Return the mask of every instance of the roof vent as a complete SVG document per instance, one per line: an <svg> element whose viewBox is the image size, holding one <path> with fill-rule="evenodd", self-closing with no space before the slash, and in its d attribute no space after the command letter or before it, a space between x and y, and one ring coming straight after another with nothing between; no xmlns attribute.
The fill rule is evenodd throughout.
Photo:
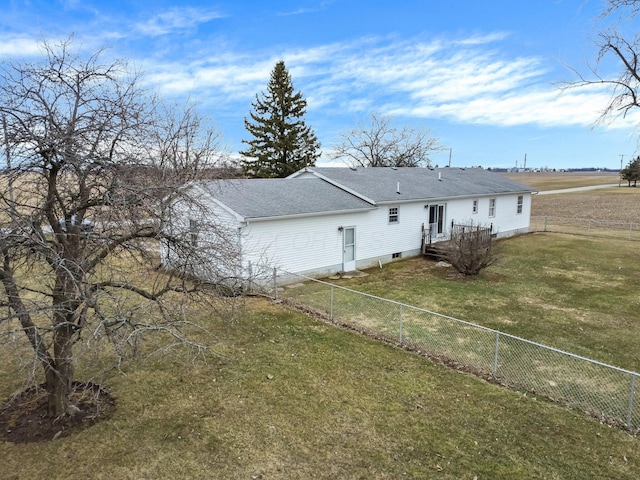
<svg viewBox="0 0 640 480"><path fill-rule="evenodd" d="M441 181L442 181L441 174L441 172L438 172L438 180Z"/></svg>
<svg viewBox="0 0 640 480"><path fill-rule="evenodd" d="M351 171L357 171L357 168L355 167L349 167Z"/></svg>
<svg viewBox="0 0 640 480"><path fill-rule="evenodd" d="M398 194L402 193L400 191L400 182L397 182L397 192Z"/></svg>

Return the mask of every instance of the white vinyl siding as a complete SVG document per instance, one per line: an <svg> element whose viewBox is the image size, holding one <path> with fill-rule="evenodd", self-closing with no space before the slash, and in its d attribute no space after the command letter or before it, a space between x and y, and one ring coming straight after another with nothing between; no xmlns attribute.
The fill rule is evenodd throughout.
<svg viewBox="0 0 640 480"><path fill-rule="evenodd" d="M357 230L355 247L357 268L365 268L390 261L395 257L405 257L419 254L422 225L428 226L429 212L428 204L446 204L443 239L448 237L451 222L460 223L470 220L469 199L454 199L448 198L430 202L420 201L403 203L399 205L381 205L376 209L362 212L333 214L270 220L241 222L220 207L215 206L217 222L237 232L236 236L245 272L249 271L249 264L254 272L257 265L281 268L290 272L312 274L316 276L329 275L341 270L343 258L342 227L355 226ZM528 231L531 202L531 194L506 194L489 197L477 197L478 213L473 216L474 223L486 225L493 224L493 229L500 237ZM390 209L402 207L402 222L389 223ZM517 214L515 208L500 208L500 205L517 205L519 195L523 197L521 214ZM188 215L182 222L187 234L201 222L191 223ZM208 241L209 233L201 230L197 234L197 242ZM489 216L491 202L493 206L494 217Z"/></svg>

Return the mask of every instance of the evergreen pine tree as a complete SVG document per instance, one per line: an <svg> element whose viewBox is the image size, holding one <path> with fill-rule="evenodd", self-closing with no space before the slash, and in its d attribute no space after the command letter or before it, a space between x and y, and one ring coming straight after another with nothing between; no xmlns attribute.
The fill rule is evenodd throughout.
<svg viewBox="0 0 640 480"><path fill-rule="evenodd" d="M640 181L640 156L635 159L631 160L625 168L621 170L620 174L624 180L628 181L630 187L632 182L634 182L633 186L635 187L639 179Z"/></svg>
<svg viewBox="0 0 640 480"><path fill-rule="evenodd" d="M241 162L244 174L254 177L285 177L308 165L313 166L319 155L320 143L311 128L303 120L307 104L300 91L294 94L293 83L283 61L279 61L272 72L266 93L260 98L256 94L256 101L252 103L253 110L250 114L251 121L245 118L245 127L254 139L241 141L249 147L239 153L247 158Z"/></svg>

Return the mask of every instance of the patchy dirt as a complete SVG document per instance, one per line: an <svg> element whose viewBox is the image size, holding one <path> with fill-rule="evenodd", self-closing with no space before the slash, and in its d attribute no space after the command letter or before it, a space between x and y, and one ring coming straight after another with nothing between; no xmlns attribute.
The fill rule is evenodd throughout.
<svg viewBox="0 0 640 480"><path fill-rule="evenodd" d="M73 391L71 395L71 401L79 410L76 414L55 418L47 417L47 396L42 386L32 387L8 399L0 409L0 436L6 440L15 443L27 443L51 441L91 426L100 421L110 418L116 407L116 402L113 396L96 384L75 382Z"/></svg>

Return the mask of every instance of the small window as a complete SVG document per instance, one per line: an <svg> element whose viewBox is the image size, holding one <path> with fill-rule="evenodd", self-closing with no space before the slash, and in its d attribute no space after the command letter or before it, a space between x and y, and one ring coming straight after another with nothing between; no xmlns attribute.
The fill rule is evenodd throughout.
<svg viewBox="0 0 640 480"><path fill-rule="evenodd" d="M199 224L197 220L190 219L189 222L189 227L190 241L192 246L196 247L198 246L199 228Z"/></svg>
<svg viewBox="0 0 640 480"><path fill-rule="evenodd" d="M489 217L493 217L495 216L496 204L496 200L495 198L491 198L489 201Z"/></svg>
<svg viewBox="0 0 640 480"><path fill-rule="evenodd" d="M399 208L397 207L390 207L389 210L389 223L399 223Z"/></svg>
<svg viewBox="0 0 640 480"><path fill-rule="evenodd" d="M397 259L402 257L402 253L401 252L397 252L392 254L392 259Z"/></svg>
<svg viewBox="0 0 640 480"><path fill-rule="evenodd" d="M472 212L473 214L477 214L478 212L478 200L474 198L472 208Z"/></svg>
<svg viewBox="0 0 640 480"><path fill-rule="evenodd" d="M523 196L518 196L517 201L517 214L522 214L523 210Z"/></svg>

